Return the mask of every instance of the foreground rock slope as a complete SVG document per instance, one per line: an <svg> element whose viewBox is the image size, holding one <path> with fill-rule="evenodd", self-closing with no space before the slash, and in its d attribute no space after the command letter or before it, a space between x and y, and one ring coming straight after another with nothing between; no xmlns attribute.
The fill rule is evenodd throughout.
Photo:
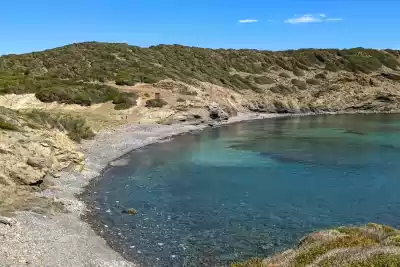
<svg viewBox="0 0 400 267"><path fill-rule="evenodd" d="M358 227L341 227L329 230L317 232L311 234L302 239L296 248L288 250L274 256L264 259L254 259L241 263L233 264L232 267L303 267L307 266L324 267L340 266L353 267L395 267L400 266L400 231L388 226L380 225L371 223L367 225Z"/></svg>

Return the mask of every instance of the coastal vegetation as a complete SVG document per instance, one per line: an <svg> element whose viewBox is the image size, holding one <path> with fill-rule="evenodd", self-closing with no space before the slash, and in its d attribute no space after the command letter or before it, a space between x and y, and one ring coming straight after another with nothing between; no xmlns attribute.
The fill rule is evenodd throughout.
<svg viewBox="0 0 400 267"><path fill-rule="evenodd" d="M146 101L146 107L153 108L160 108L168 104L165 100L161 99L151 99Z"/></svg>
<svg viewBox="0 0 400 267"><path fill-rule="evenodd" d="M251 259L247 261L232 264L231 267L294 267L317 266L326 267L335 266L358 267L395 267L400 266L400 231L388 226L371 223L367 225L358 227L342 227L313 233L303 238L295 249L289 250L265 259Z"/></svg>
<svg viewBox="0 0 400 267"><path fill-rule="evenodd" d="M27 129L38 130L50 130L54 129L66 133L73 141L79 142L83 139L89 139L94 138L95 134L84 118L78 115L67 114L65 113L49 112L37 110L25 111L16 111L2 107L0 107L0 129L8 131L16 131L23 132Z"/></svg>
<svg viewBox="0 0 400 267"><path fill-rule="evenodd" d="M119 107L130 107L134 102L127 100L135 96L122 93L109 86L101 84L107 81L113 82L119 85L133 85L137 83L155 83L163 79L169 78L189 83L197 80L231 88L236 90L249 89L259 92L260 85L273 83L274 81L262 75L281 70L279 76L290 79L290 75L283 71L288 71L299 77L303 77L308 69L317 67L331 72L344 71L359 73L370 73L384 67L395 70L400 64L397 52L358 48L341 50L335 49L309 49L282 51L276 52L244 49L240 50L226 49L209 49L176 45L160 45L144 48L123 44L89 42L73 44L40 52L36 52L20 55L9 55L0 57L0 93L34 93L43 101L58 101L64 103L74 103L84 105L109 101L129 102ZM234 73L246 73L257 77L239 75ZM396 80L398 76L391 74L390 79ZM321 73L317 78L323 78Z"/></svg>

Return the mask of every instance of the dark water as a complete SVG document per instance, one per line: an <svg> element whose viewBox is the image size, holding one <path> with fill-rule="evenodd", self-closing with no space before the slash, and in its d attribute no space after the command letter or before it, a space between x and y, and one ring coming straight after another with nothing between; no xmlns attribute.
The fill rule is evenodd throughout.
<svg viewBox="0 0 400 267"><path fill-rule="evenodd" d="M104 174L104 179L93 185L87 197L96 208L92 218L106 226L103 232L126 257L134 259L144 266L223 266L234 260L258 256L265 256L292 246L304 235L312 231L333 226L374 222L400 227L400 115L336 115L287 118L241 123L222 128L206 130L200 133L178 137L172 141L147 147L124 156L129 162L127 166L109 168ZM120 213L124 208L136 208L139 214L132 216Z"/></svg>

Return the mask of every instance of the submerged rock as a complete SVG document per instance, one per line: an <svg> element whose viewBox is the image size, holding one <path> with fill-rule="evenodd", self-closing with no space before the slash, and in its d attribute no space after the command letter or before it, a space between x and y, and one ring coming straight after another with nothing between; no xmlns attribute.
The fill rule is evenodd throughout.
<svg viewBox="0 0 400 267"><path fill-rule="evenodd" d="M137 214L137 210L132 208L128 209L127 209L123 211L123 213L131 215L136 215Z"/></svg>

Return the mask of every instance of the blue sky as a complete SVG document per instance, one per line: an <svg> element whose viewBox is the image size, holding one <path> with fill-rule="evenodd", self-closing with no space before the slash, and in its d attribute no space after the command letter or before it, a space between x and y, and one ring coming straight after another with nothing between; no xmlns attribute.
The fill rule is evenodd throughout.
<svg viewBox="0 0 400 267"><path fill-rule="evenodd" d="M0 29L1 33L0 54L29 52L51 48L75 42L90 41L121 42L142 46L148 46L158 44L179 44L215 48L251 48L273 50L304 48L342 48L359 46L377 48L400 48L400 0L280 0L276 1L262 0L235 0L231 1L205 0L95 0L66 0L62 1L38 0L2 0L1 4Z"/></svg>

